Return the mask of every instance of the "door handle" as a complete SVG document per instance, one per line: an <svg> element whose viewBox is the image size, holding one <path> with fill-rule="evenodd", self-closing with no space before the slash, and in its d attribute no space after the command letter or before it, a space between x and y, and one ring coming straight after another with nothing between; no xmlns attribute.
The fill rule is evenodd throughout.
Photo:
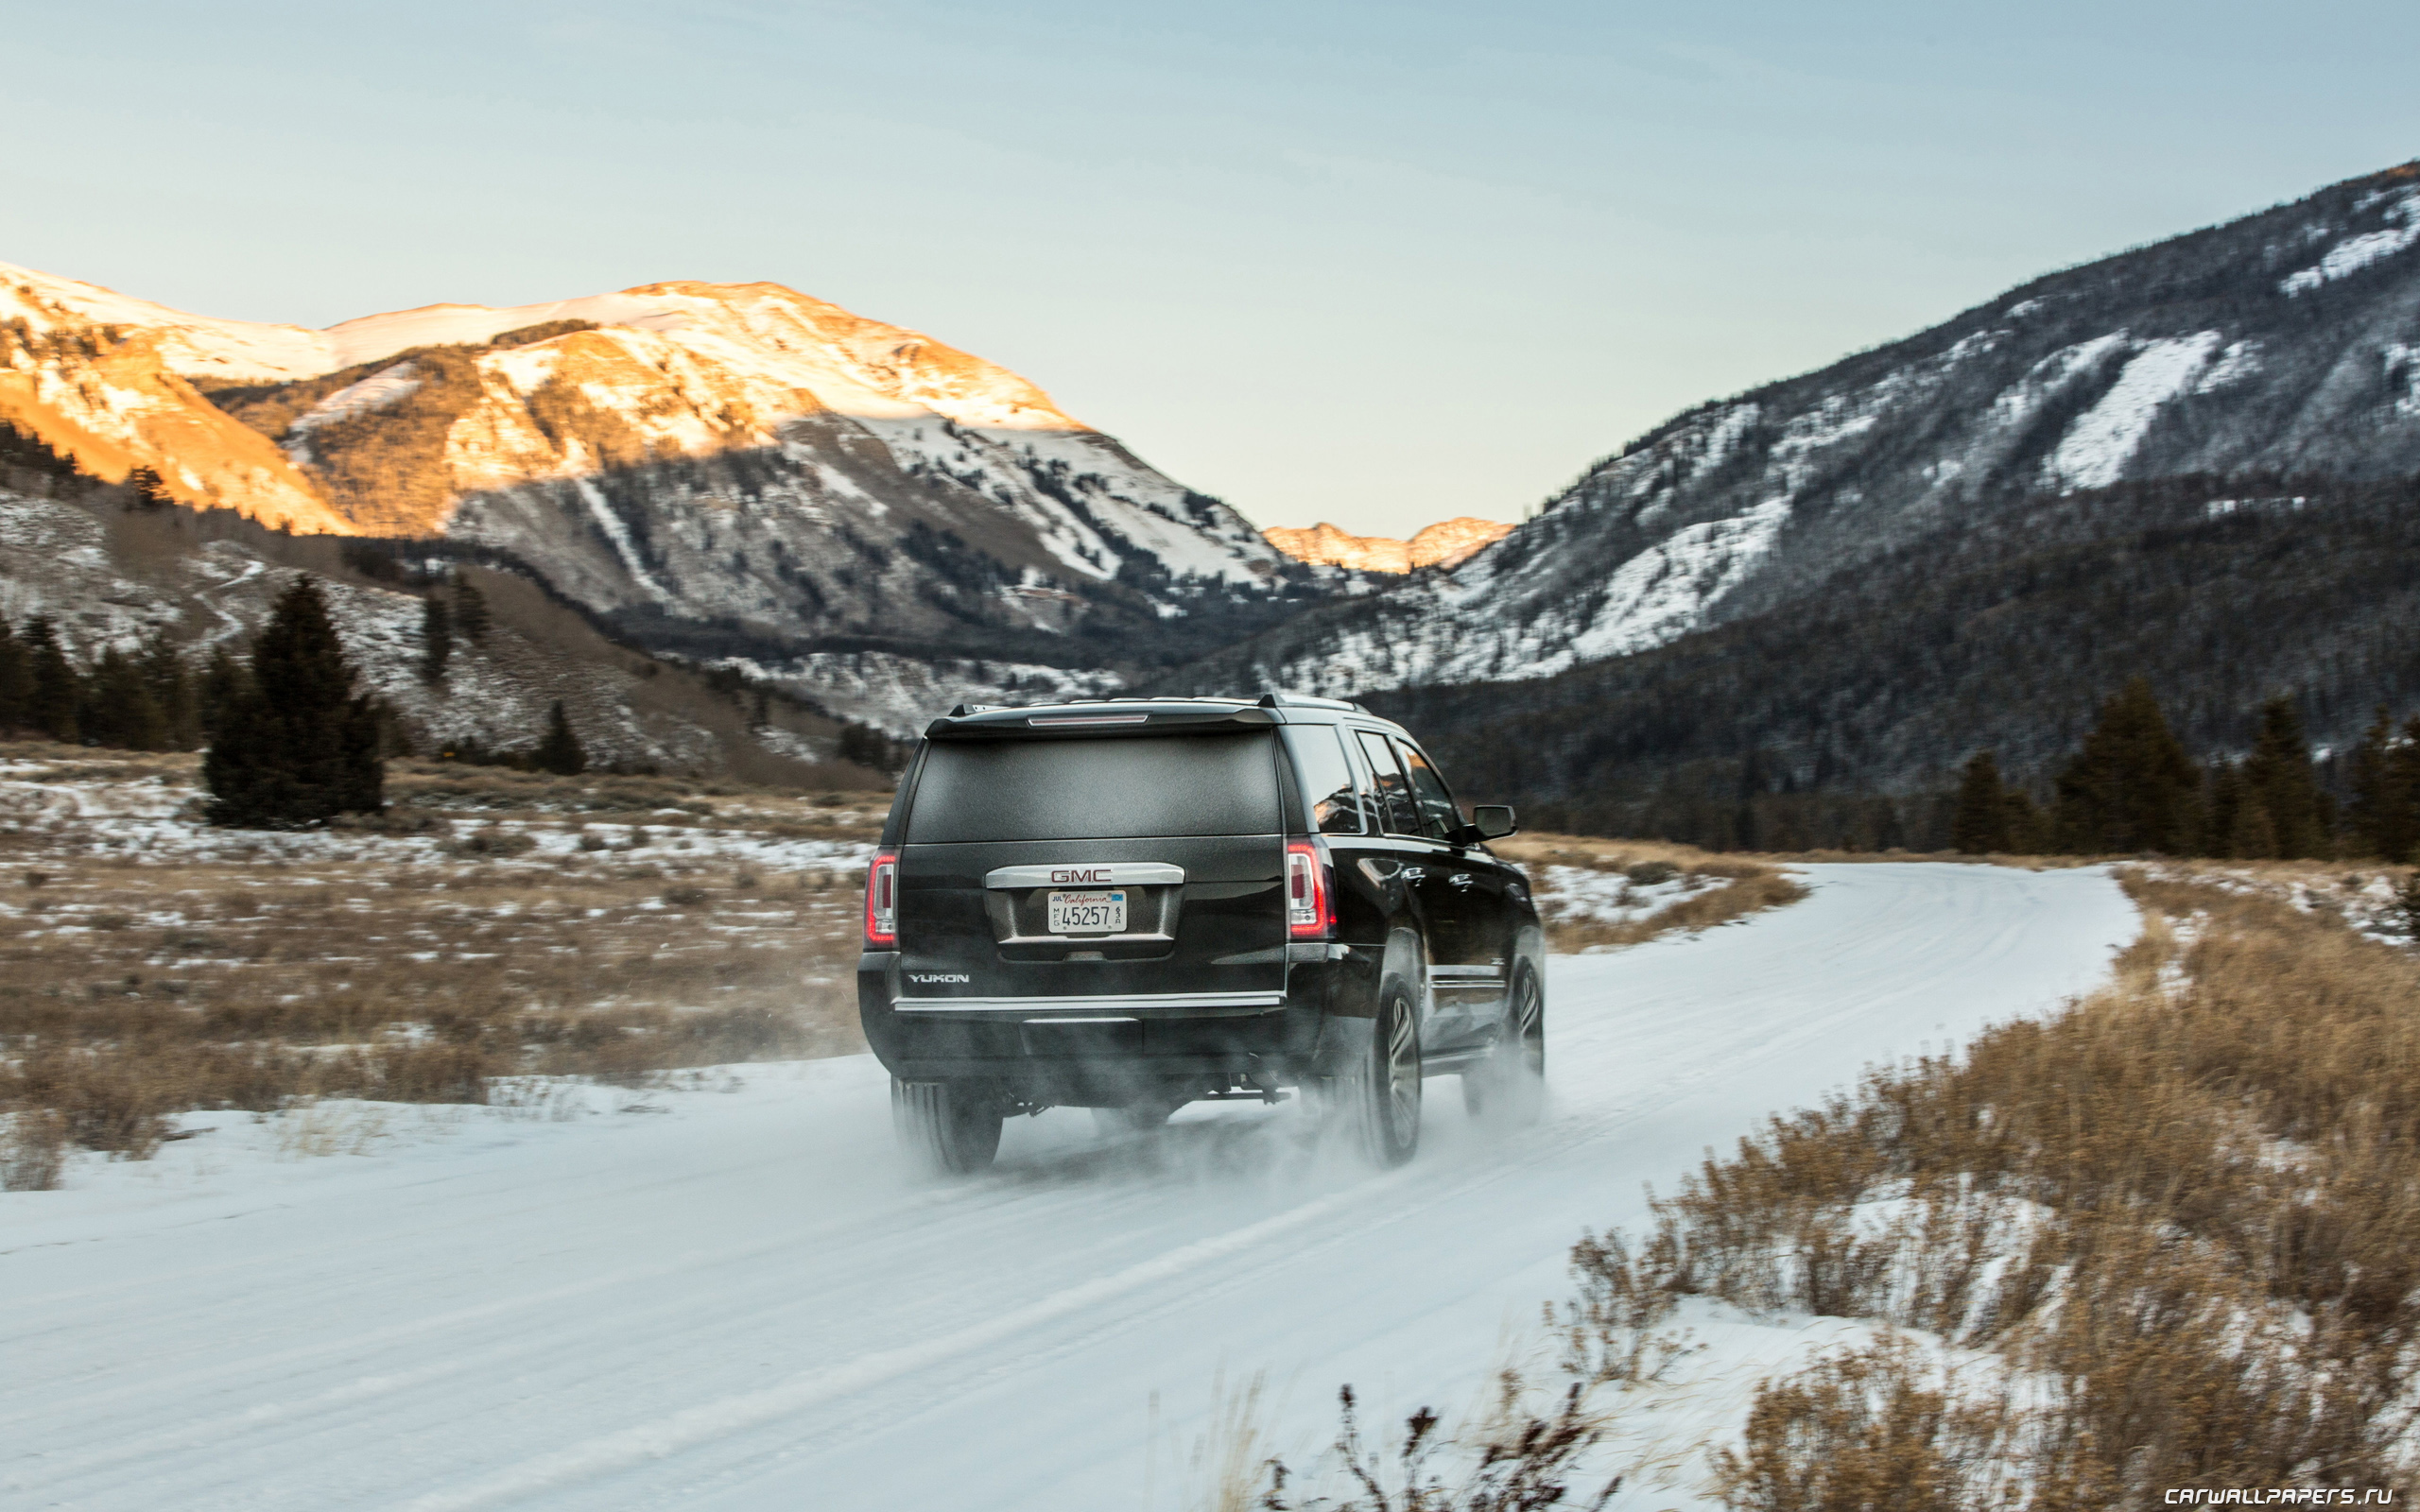
<svg viewBox="0 0 2420 1512"><path fill-rule="evenodd" d="M1426 868L1415 866L1407 866L1401 868L1399 874L1403 880L1415 885L1425 880Z"/></svg>
<svg viewBox="0 0 2420 1512"><path fill-rule="evenodd" d="M1451 885L1458 889L1467 889L1474 885L1476 879L1472 874L1466 872L1454 874L1449 880Z"/></svg>

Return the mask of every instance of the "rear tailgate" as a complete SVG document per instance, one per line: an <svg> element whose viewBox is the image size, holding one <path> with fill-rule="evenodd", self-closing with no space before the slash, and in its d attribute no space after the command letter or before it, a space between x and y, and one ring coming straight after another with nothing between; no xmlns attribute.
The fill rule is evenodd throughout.
<svg viewBox="0 0 2420 1512"><path fill-rule="evenodd" d="M905 1002L1078 1010L1091 998L1162 998L1169 1008L1267 1008L1285 987L1284 845L1275 740L1266 731L937 743L928 747L911 800L899 863L901 996Z"/></svg>

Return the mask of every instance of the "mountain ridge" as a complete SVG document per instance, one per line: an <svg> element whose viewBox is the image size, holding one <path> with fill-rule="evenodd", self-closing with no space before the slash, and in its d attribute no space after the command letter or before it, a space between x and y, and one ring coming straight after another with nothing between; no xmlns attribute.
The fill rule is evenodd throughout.
<svg viewBox="0 0 2420 1512"><path fill-rule="evenodd" d="M1512 531L1512 524L1465 516L1426 525L1408 539L1352 535L1324 521L1309 527L1266 527L1261 534L1288 558L1309 564L1340 566L1358 571L1401 575L1424 568L1453 568Z"/></svg>
<svg viewBox="0 0 2420 1512"><path fill-rule="evenodd" d="M1786 604L1836 572L1966 513L1981 519L2017 500L2165 476L2268 471L2376 479L2420 471L2420 164L2408 163L2324 188L2293 202L2031 280L1923 330L1814 370L1687 408L1597 462L1525 525L1448 576L1418 579L1355 600L1317 607L1170 679L1174 688L1250 681L1331 695L1550 677L1642 651Z"/></svg>
<svg viewBox="0 0 2420 1512"><path fill-rule="evenodd" d="M1362 591L1356 574L1291 562L1231 507L1164 476L1120 442L1063 412L1037 384L917 331L867 318L778 284L668 281L580 299L507 307L441 303L349 320L322 331L199 317L53 275L0 265L0 417L109 479L148 467L179 503L235 511L295 531L448 541L508 555L608 622L659 649L739 661L802 696L865 699L852 713L901 730L921 722L900 689L930 682L908 664L1006 662L1046 682L1119 687L1133 665L1197 655L1329 593ZM902 647L890 667L859 666L821 691L832 646L871 641ZM147 391L110 379L114 368L146 363Z"/></svg>

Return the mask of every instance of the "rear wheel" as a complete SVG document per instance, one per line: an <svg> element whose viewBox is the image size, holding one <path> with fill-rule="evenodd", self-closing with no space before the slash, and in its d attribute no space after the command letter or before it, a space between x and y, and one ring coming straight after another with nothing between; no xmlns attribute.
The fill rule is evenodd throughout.
<svg viewBox="0 0 2420 1512"><path fill-rule="evenodd" d="M1409 992L1398 982L1389 981L1382 989L1368 1049L1329 1091L1336 1111L1351 1127L1366 1158L1382 1168L1401 1166L1417 1151L1422 1113L1421 1053L1417 1022Z"/></svg>
<svg viewBox="0 0 2420 1512"><path fill-rule="evenodd" d="M960 1175L980 1172L994 1163L1005 1117L999 1103L976 1084L959 1081L904 1081L894 1077L891 1083L894 1127L903 1148L925 1169L935 1174Z"/></svg>
<svg viewBox="0 0 2420 1512"><path fill-rule="evenodd" d="M1544 1110L1544 995L1533 972L1526 968L1519 969L1496 1040L1484 1060L1462 1074L1465 1108L1475 1116L1515 1125L1532 1124Z"/></svg>

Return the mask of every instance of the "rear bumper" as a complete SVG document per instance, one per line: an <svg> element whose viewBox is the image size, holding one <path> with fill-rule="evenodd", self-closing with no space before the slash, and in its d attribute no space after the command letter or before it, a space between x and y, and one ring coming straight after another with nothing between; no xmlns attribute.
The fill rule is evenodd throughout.
<svg viewBox="0 0 2420 1512"><path fill-rule="evenodd" d="M1246 1078L1265 1086L1297 1085L1316 1073L1338 1019L1367 1018L1376 981L1376 953L1322 945L1296 948L1282 991L994 998L903 996L896 953L870 952L861 956L858 977L860 1015L868 1042L888 1070L903 1079L978 1079L995 1082L1010 1094L1038 1102L1115 1104L1143 1087L1202 1078Z"/></svg>

